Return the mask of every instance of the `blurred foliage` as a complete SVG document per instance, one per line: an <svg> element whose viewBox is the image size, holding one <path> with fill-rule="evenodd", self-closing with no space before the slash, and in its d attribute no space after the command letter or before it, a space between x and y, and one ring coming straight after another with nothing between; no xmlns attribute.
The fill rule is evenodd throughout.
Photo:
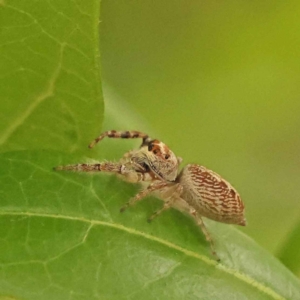
<svg viewBox="0 0 300 300"><path fill-rule="evenodd" d="M163 140L180 156L184 158L184 163L195 162L211 168L222 175L236 187L245 202L248 225L244 231L275 255L300 217L299 190L300 114L300 69L300 1L177 1L103 1L102 3L101 29L102 51L102 74L105 91L108 86L141 115L156 133L156 137Z"/></svg>
<svg viewBox="0 0 300 300"><path fill-rule="evenodd" d="M283 242L282 248L279 254L279 259L291 270L299 277L300 277L300 250L299 252L300 246L300 223L298 223L298 225L294 227L293 231L291 233L284 243Z"/></svg>

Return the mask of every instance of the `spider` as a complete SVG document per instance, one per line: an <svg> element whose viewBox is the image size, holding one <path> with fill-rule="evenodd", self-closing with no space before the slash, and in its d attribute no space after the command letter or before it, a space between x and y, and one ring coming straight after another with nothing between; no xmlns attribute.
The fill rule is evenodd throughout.
<svg viewBox="0 0 300 300"><path fill-rule="evenodd" d="M197 164L188 164L179 172L179 166L182 161L181 157L178 157L162 142L156 139L151 139L147 134L137 131L119 131L111 130L103 133L92 142L88 148L92 148L105 137L129 139L142 138L142 143L139 149L127 152L118 162L104 162L89 164L79 164L55 167L55 170L67 170L85 172L108 172L117 174L124 180L132 183L147 182L148 186L135 195L132 199L123 206L120 210L122 212L147 196L152 194L164 201L163 207L159 210L153 213L148 220L150 222L162 213L172 207L193 217L202 230L207 240L210 244L211 250L213 254L219 260L215 250L213 241L202 219L204 217L220 222L245 226L246 222L244 215L244 205L237 191L226 181L218 174L204 167Z"/></svg>

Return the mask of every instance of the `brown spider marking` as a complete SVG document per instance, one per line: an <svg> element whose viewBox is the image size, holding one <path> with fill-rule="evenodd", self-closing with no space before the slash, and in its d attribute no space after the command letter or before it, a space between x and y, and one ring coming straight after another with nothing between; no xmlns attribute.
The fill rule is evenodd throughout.
<svg viewBox="0 0 300 300"><path fill-rule="evenodd" d="M85 172L107 172L116 174L126 181L134 183L143 182L149 182L148 186L137 194L121 208L121 212L147 196L153 194L165 202L163 207L152 215L147 221L151 221L164 211L172 207L193 217L202 230L207 240L210 244L211 250L218 260L213 241L202 219L204 217L220 222L245 226L246 222L244 214L244 205L238 193L229 183L216 173L202 166L195 164L188 164L179 173L179 166L182 160L181 158L176 156L164 143L156 139L152 140L147 134L137 131L119 131L111 130L103 133L89 144L90 149L105 137L129 139L142 138L142 143L139 149L127 152L117 163L113 162L104 162L92 164L79 164L64 166L58 166L54 170L67 170Z"/></svg>

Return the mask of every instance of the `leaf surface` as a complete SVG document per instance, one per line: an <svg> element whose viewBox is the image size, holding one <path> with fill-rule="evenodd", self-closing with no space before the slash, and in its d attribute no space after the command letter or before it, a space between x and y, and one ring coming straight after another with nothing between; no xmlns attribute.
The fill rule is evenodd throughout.
<svg viewBox="0 0 300 300"><path fill-rule="evenodd" d="M44 299L190 299L230 299L234 295L239 299L300 299L300 283L286 268L247 237L231 226L214 222L206 222L217 244L217 251L222 260L218 264L210 254L209 247L198 227L186 216L174 210L165 213L150 224L146 222L147 217L161 206L161 202L153 197L143 201L122 214L118 210L137 190L135 186L121 181L113 176L102 174L83 174L53 171L51 167L64 163L73 163L86 160L68 156L55 152L27 152L18 151L1 155L0 166L1 202L0 223L1 253L0 284L3 295L13 295L17 298Z"/></svg>
<svg viewBox="0 0 300 300"><path fill-rule="evenodd" d="M99 71L99 38L98 27L100 10L98 1L86 1L56 0L54 1L0 1L0 53L1 59L0 70L1 82L0 145L3 152L9 149L63 149L70 152L81 151L93 136L98 134L103 116L103 107Z"/></svg>

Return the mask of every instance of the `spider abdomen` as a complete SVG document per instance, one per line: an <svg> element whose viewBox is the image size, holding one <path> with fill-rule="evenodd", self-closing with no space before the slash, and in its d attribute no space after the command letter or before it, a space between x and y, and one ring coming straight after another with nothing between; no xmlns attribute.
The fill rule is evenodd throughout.
<svg viewBox="0 0 300 300"><path fill-rule="evenodd" d="M216 173L202 166L195 164L188 164L181 172L178 178L178 182L182 185L183 189L181 197L202 216L224 223L236 224L244 226L247 224L244 215L244 205L238 193L229 183Z"/></svg>

